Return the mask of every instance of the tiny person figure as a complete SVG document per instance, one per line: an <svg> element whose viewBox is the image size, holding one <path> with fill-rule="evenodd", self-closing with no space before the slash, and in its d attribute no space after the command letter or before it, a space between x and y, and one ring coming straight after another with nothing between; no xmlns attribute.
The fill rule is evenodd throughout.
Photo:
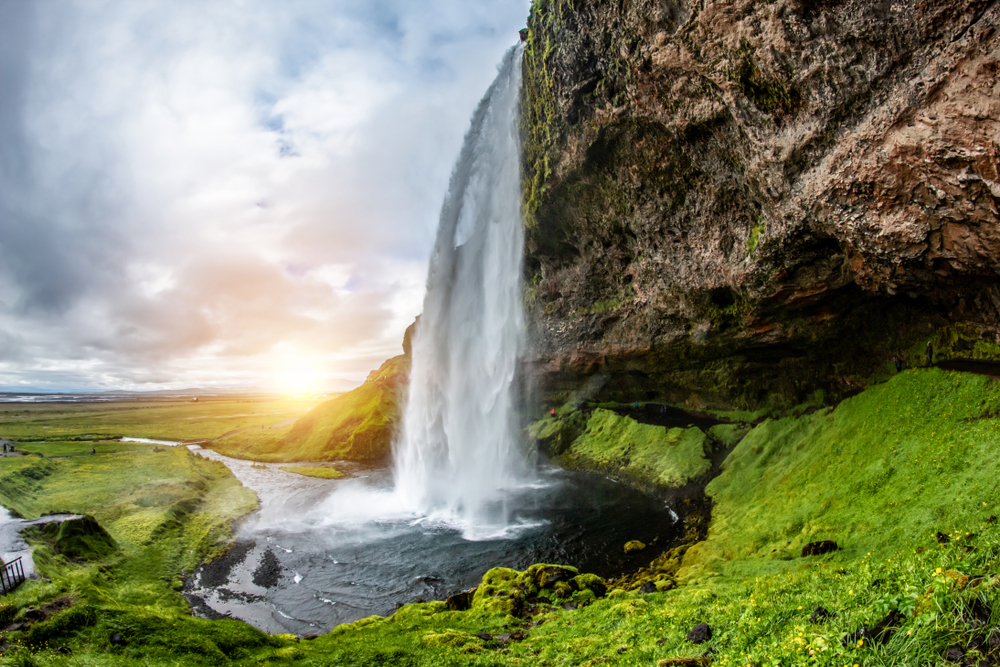
<svg viewBox="0 0 1000 667"><path fill-rule="evenodd" d="M895 368L897 373L901 372L902 368L902 363L900 359L896 358L894 361Z"/></svg>
<svg viewBox="0 0 1000 667"><path fill-rule="evenodd" d="M92 455L95 455L96 453L96 447L92 447Z"/></svg>
<svg viewBox="0 0 1000 667"><path fill-rule="evenodd" d="M4 443L3 444L3 452L5 456L7 452L7 446L6 442Z"/></svg>
<svg viewBox="0 0 1000 667"><path fill-rule="evenodd" d="M926 345L926 362L927 366L933 365L933 351L932 342L928 341Z"/></svg>
<svg viewBox="0 0 1000 667"><path fill-rule="evenodd" d="M554 417L556 412L555 409L551 409L550 411L550 415Z"/></svg>

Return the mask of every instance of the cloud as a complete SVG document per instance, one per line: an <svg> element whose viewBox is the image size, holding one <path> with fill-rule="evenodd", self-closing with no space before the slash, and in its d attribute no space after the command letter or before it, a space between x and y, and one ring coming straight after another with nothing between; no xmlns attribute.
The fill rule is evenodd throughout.
<svg viewBox="0 0 1000 667"><path fill-rule="evenodd" d="M291 353L308 356L326 378L358 382L385 357L398 353L403 330L420 309L428 253L452 165L473 108L491 81L503 51L515 42L528 8L527 0L281 2L255 1L85 2L0 0L0 386L49 389L164 388L207 384L268 383Z"/></svg>

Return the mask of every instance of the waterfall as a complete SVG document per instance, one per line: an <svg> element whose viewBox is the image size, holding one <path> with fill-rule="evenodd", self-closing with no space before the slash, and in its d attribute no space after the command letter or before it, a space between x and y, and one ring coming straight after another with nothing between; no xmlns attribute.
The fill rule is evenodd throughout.
<svg viewBox="0 0 1000 667"><path fill-rule="evenodd" d="M524 339L521 281L523 234L520 210L520 145L518 117L522 46L507 51L495 79L474 113L444 201L428 276L423 311L414 335L410 390L400 433L394 446L396 492L405 505L429 516L443 516L462 525L468 538L477 538L501 532L510 523L504 494L524 481L528 468L516 426L514 377L516 364Z"/></svg>

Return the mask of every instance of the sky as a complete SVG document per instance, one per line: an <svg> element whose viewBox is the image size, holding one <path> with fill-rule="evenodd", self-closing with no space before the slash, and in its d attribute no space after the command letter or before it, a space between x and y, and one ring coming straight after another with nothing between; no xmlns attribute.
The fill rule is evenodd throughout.
<svg viewBox="0 0 1000 667"><path fill-rule="evenodd" d="M0 0L0 391L162 390L195 387L256 387L292 391L342 390L355 386L384 360L401 352L402 333L421 310L428 261L442 199L472 111L497 73L497 65L526 22L529 0L85 0Z"/></svg>

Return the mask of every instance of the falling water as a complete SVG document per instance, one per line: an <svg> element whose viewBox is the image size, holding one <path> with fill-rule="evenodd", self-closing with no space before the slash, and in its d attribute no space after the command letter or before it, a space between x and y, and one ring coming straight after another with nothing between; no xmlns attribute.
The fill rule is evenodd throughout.
<svg viewBox="0 0 1000 667"><path fill-rule="evenodd" d="M523 239L520 211L520 150L518 115L522 47L512 48L504 57L498 75L474 113L444 201L428 277L423 312L414 337L410 392L400 435L395 445L395 486L405 505L430 516L442 516L463 526L466 536L472 538L502 533L511 520L504 500L505 492L525 482L528 467L519 441L513 413L515 365L524 340L524 320L521 303L521 270Z"/></svg>

